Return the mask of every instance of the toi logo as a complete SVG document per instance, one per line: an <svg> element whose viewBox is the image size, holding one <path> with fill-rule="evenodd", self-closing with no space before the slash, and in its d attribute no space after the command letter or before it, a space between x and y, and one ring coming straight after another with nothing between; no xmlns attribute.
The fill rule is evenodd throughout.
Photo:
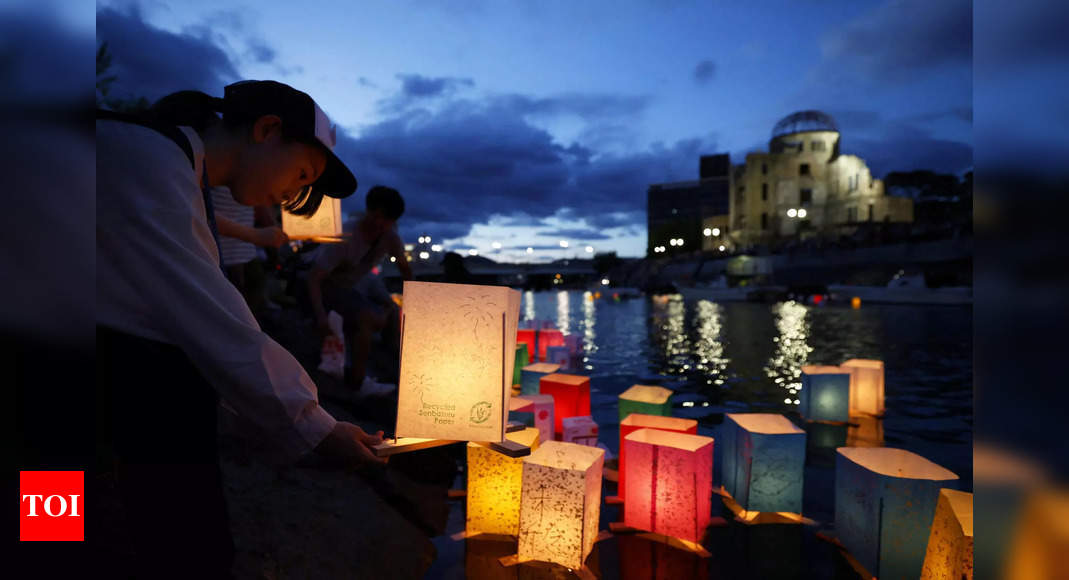
<svg viewBox="0 0 1069 580"><path fill-rule="evenodd" d="M84 541L84 471L20 471L20 541Z"/></svg>

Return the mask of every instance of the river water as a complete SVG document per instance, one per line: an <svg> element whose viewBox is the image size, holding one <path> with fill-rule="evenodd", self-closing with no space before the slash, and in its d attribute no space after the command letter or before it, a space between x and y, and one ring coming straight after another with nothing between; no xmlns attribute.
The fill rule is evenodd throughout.
<svg viewBox="0 0 1069 580"><path fill-rule="evenodd" d="M779 304L688 302L678 295L616 300L579 291L524 293L521 319L551 319L562 331L582 334L586 342L583 374L591 376L592 413L600 428L600 440L615 454L618 450L617 395L634 384L657 384L675 389L673 415L699 420L699 434L716 438L726 412L781 412L803 426L796 413L802 364L839 364L849 358L882 359L886 367L886 414L882 421L882 445L912 450L961 476L961 490L972 491L972 308L869 305L856 309L785 302ZM803 514L817 521L817 526L745 526L735 523L711 530L706 546L711 553L709 578L850 578L852 573L831 545L813 536L819 530L834 534L834 449L861 435L872 445L871 430L862 435L843 427L809 425ZM465 552L471 569L472 541L434 540L440 556L427 577L463 577ZM608 578L620 576L619 541L612 539L598 543L598 572ZM450 520L450 535L464 528L463 502L456 502ZM602 530L620 517L616 506L602 506ZM720 485L719 453L714 454L714 485ZM613 484L606 484L602 495L614 494ZM714 495L714 515L721 511Z"/></svg>

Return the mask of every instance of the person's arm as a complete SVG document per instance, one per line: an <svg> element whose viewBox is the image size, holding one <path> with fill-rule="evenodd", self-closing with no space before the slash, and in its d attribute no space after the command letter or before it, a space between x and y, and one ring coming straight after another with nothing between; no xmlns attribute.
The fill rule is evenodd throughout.
<svg viewBox="0 0 1069 580"><path fill-rule="evenodd" d="M258 228L246 226L228 218L217 214L216 219L219 235L239 239L263 247L270 247L277 248L288 241L288 237L279 227L266 227Z"/></svg>
<svg viewBox="0 0 1069 580"><path fill-rule="evenodd" d="M259 227L263 227L272 226L277 227L279 225L274 216L274 208L271 206L254 206L254 223Z"/></svg>

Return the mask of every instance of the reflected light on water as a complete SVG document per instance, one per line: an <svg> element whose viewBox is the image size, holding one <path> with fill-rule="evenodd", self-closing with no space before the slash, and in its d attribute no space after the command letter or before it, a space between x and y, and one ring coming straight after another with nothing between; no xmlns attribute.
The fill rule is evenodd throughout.
<svg viewBox="0 0 1069 580"><path fill-rule="evenodd" d="M685 329L685 305L682 295L669 296L665 304L655 304L654 317L658 330L657 337L663 349L666 361L671 372L680 373L687 369L690 351L689 341Z"/></svg>
<svg viewBox="0 0 1069 580"><path fill-rule="evenodd" d="M598 350L595 342L596 304L592 297L592 293L588 291L584 293L582 302L584 315L583 326L584 350L587 357Z"/></svg>
<svg viewBox="0 0 1069 580"><path fill-rule="evenodd" d="M524 320L531 320L535 319L535 306L534 302L535 298L533 291L527 291L523 294L524 310Z"/></svg>
<svg viewBox="0 0 1069 580"><path fill-rule="evenodd" d="M722 376L730 360L724 357L724 346L720 339L722 328L722 306L707 300L701 300L696 304L695 317L698 340L696 345L697 369L705 372L707 378L705 383L721 385L724 383Z"/></svg>
<svg viewBox="0 0 1069 580"><path fill-rule="evenodd" d="M570 310L570 300L568 291L561 291L557 293L557 328L564 334L569 334L570 330L569 328L570 318L569 312Z"/></svg>
<svg viewBox="0 0 1069 580"><path fill-rule="evenodd" d="M801 368L807 361L809 352L813 350L808 344L809 326L806 319L808 310L802 305L792 300L774 305L772 309L778 334L773 340L777 346L765 369L767 376L776 384L784 388L791 395L795 395L801 388ZM799 399L786 398L783 403L795 405L799 404Z"/></svg>

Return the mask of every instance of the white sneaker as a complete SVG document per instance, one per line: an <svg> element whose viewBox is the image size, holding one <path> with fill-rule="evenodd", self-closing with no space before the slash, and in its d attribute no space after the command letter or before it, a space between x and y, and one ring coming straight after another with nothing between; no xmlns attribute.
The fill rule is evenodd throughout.
<svg viewBox="0 0 1069 580"><path fill-rule="evenodd" d="M370 397L387 396L397 393L397 385L378 382L366 376L361 386L356 395L361 398Z"/></svg>

